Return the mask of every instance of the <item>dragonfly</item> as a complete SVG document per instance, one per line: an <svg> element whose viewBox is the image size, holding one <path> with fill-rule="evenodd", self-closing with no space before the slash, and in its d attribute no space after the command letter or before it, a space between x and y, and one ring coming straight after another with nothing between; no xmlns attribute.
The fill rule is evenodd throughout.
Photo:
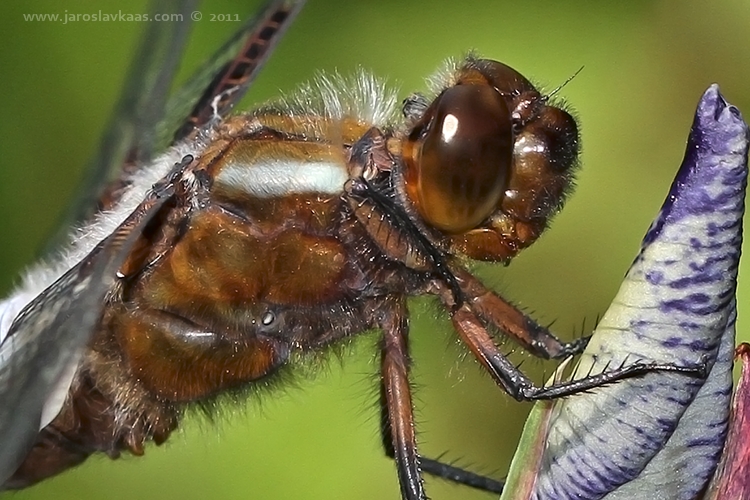
<svg viewBox="0 0 750 500"><path fill-rule="evenodd" d="M423 472L491 491L500 491L501 483L418 454L409 378L407 296L434 295L448 312L459 337L498 384L519 401L562 397L654 369L686 371L683 367L636 363L549 387L539 387L508 361L495 344L493 330L504 332L536 356L559 359L581 351L586 340L565 343L481 283L464 266L467 259L505 263L537 239L562 204L572 182L578 149L577 125L569 113L554 104L518 72L499 62L472 56L447 66L445 78L426 95L413 94L400 107L377 80L364 74L348 81L324 80L244 115L229 114L302 4L273 1L220 51L174 98L166 99L172 69L159 54L178 54L186 33L182 24L146 35L140 59L146 65L134 72L124 99L121 111L96 160L88 193L98 193L73 209L73 220L92 220L64 259L44 268L2 304L4 333L0 351L0 477L6 488L22 488L78 464L94 452L143 454L146 442L165 442L189 406L268 383L308 357L321 355L338 343L372 329L380 331L382 435L385 453L395 460L403 498L425 498ZM95 203L106 215L93 215Z"/></svg>

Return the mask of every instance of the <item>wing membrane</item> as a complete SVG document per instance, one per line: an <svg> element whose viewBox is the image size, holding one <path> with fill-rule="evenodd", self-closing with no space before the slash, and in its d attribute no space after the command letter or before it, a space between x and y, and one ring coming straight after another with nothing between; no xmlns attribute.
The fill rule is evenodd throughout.
<svg viewBox="0 0 750 500"><path fill-rule="evenodd" d="M153 0L149 14L180 14L182 20L163 22L149 22L134 56L127 74L122 95L106 127L98 150L84 171L83 181L77 192L78 196L60 222L47 247L48 253L66 240L70 226L88 220L97 210L97 204L106 186L121 176L123 165L129 162L148 161L158 149L165 147L154 133L164 115L165 104L186 43L191 21L190 14L198 4L198 0Z"/></svg>
<svg viewBox="0 0 750 500"><path fill-rule="evenodd" d="M287 29L294 20L304 4L304 0L291 1L287 0L271 0L259 15L247 21L194 75L169 101L167 117L179 117L180 121L171 124L170 132L177 131L174 135L174 140L178 141L186 137L195 129L205 124L215 115L225 116L243 96Z"/></svg>
<svg viewBox="0 0 750 500"><path fill-rule="evenodd" d="M102 196L118 192L117 181L122 179L125 167L145 163L171 143L187 136L194 128L202 126L214 115L225 116L243 96L284 33L304 5L304 0L270 0L259 15L248 20L171 98L167 97L187 40L191 21L190 13L195 9L198 0L154 0L150 13L175 13L181 15L181 22L150 22L129 70L123 94L107 127L97 153L87 167L78 198L62 219L45 252L49 252L65 239L69 227L89 219L101 204ZM214 97L222 95L214 110Z"/></svg>
<svg viewBox="0 0 750 500"><path fill-rule="evenodd" d="M165 197L136 212L111 235L101 242L90 254L50 286L23 309L11 326L8 335L0 346L0 448L0 486L13 474L33 445L39 431L45 404L54 388L62 385L67 393L67 385L61 379L72 375L100 317L106 295L115 283L115 275L147 223L153 219L168 198Z"/></svg>

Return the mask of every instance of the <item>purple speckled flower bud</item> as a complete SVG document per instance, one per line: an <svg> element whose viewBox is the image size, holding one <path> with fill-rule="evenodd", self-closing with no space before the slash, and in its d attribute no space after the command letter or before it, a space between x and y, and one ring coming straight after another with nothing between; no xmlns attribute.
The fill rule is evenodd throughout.
<svg viewBox="0 0 750 500"><path fill-rule="evenodd" d="M735 294L741 240L747 170L748 130L737 109L724 101L716 86L710 87L700 101L690 135L686 155L658 217L647 232L640 251L573 374L573 379L636 362L650 362L689 367L708 366L708 378L669 372L655 372L617 382L590 392L550 403L539 403L530 417L503 498L548 500L579 499L697 499L717 467L726 436L731 394L736 311Z"/></svg>

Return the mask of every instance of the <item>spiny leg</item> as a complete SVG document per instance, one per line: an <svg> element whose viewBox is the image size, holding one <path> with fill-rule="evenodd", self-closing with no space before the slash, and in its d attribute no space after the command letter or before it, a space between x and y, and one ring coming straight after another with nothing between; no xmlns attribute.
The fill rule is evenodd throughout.
<svg viewBox="0 0 750 500"><path fill-rule="evenodd" d="M656 371L683 373L687 375L702 378L706 377L707 366L705 362L694 366L679 366L671 363L637 362L572 381L556 383L547 387L538 387L502 354L481 322L467 304L465 304L452 314L452 322L460 336L478 360L489 372L493 379L513 397L520 401L552 399L577 394L606 384Z"/></svg>
<svg viewBox="0 0 750 500"><path fill-rule="evenodd" d="M384 404L387 410L388 427L392 439L391 444L386 450L391 450L396 464L403 500L427 500L420 468L420 460L417 451L411 392L408 377L409 366L408 345L408 326L404 301L393 301L393 305L384 312L380 325L383 331L381 351L381 381Z"/></svg>
<svg viewBox="0 0 750 500"><path fill-rule="evenodd" d="M468 272L462 269L453 269L455 276L464 295L466 302L475 313L485 322L494 326L517 342L530 353L538 357L546 359L561 359L573 355L579 354L585 349L590 337L583 337L569 343L560 342L546 327L540 325L530 317L503 298L485 287L478 279ZM441 289L439 293L449 311L455 308L452 297L447 290Z"/></svg>
<svg viewBox="0 0 750 500"><path fill-rule="evenodd" d="M408 353L408 328L404 305L400 304L387 312L381 324L384 332L382 350L382 378L380 387L381 427L384 448L387 455L396 461L403 499L426 499L421 473L423 471L436 476L489 492L502 493L503 483L436 460L421 457L417 454L411 393L408 377L410 359Z"/></svg>
<svg viewBox="0 0 750 500"><path fill-rule="evenodd" d="M420 456L420 463L421 471L440 478L451 481L481 490L498 494L502 493L504 483L489 477L477 474L455 466L436 460ZM380 387L381 432L383 445L386 456L395 460L395 454L393 446L393 438L390 425L388 408L387 408L385 387L382 383Z"/></svg>

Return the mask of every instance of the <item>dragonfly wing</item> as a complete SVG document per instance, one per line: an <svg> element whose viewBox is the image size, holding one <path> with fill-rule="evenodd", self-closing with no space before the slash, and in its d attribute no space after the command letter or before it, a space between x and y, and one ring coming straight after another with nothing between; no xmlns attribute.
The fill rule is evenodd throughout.
<svg viewBox="0 0 750 500"><path fill-rule="evenodd" d="M153 0L149 15L162 14L176 14L180 20L165 22L148 22L127 74L123 92L105 129L98 149L84 171L83 180L77 191L77 197L60 220L57 231L48 242L46 255L56 248L59 244L67 241L70 227L89 219L98 209L98 203L107 186L122 176L124 164L148 161L166 146L159 143L155 132L164 116L165 105L186 44L191 24L190 13L197 7L197 0Z"/></svg>
<svg viewBox="0 0 750 500"><path fill-rule="evenodd" d="M175 142L187 137L192 131L206 124L215 116L225 116L243 96L284 34L304 5L304 0L270 0L258 15L248 20L189 80L168 102L165 123Z"/></svg>
<svg viewBox="0 0 750 500"><path fill-rule="evenodd" d="M103 240L91 253L31 301L16 317L0 347L0 466L0 486L13 474L33 445L40 428L46 425L44 413L56 415L60 408L50 409L49 405L62 405L85 346L89 341L99 321L106 295L115 285L116 275L145 226L157 214L168 198L164 197L145 202L111 235Z"/></svg>

